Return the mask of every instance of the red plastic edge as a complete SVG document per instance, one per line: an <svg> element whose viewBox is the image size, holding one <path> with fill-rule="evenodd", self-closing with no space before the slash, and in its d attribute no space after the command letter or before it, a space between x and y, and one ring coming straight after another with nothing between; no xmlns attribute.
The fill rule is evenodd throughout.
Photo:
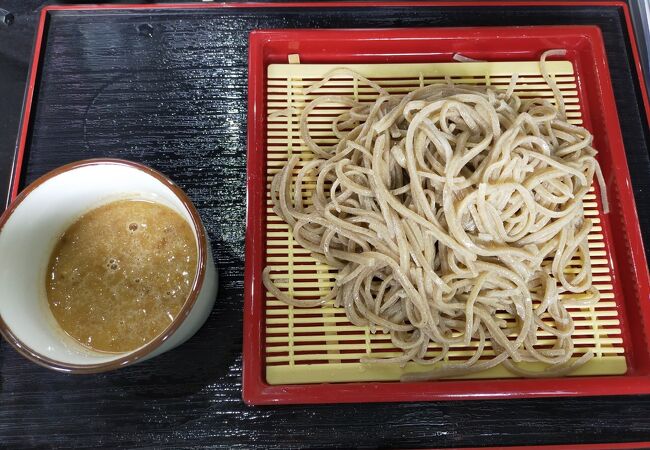
<svg viewBox="0 0 650 450"><path fill-rule="evenodd" d="M291 2L281 3L262 2L204 3L167 3L121 4L68 5L49 5L44 7L45 10L58 10L137 9L197 9L220 8L307 8L334 7L354 7L413 6L462 6L466 7L475 6L582 6L586 5L603 6L627 6L625 2L621 0L502 0L458 0L408 1L403 2L395 1L352 1L348 2L340 1Z"/></svg>
<svg viewBox="0 0 650 450"><path fill-rule="evenodd" d="M603 231L609 240L616 241L619 254L624 247L621 242L628 238L627 254L632 273L621 272L615 266L612 273L619 275L616 298L626 298L626 304L619 307L626 347L635 358L628 375L584 378L560 378L542 381L517 379L452 381L420 383L375 382L271 386L265 382L263 371L264 343L263 328L263 290L260 277L263 269L264 221L263 217L265 188L264 92L266 63L286 56L272 44L291 46L291 50L298 51L298 44L341 39L348 41L366 39L365 44L370 45L372 39L405 39L429 35L447 39L447 43L467 37L487 36L512 37L526 28L526 33L542 41L558 34L558 27L480 28L457 29L322 30L289 30L255 31L250 34L249 61L249 101L248 198L246 271L243 399L250 404L297 403L330 403L505 398L606 395L650 393L650 367L647 344L643 338L633 338L628 328L635 325L635 335L650 335L650 285L636 212L602 37L599 28L591 26L562 27L562 33L574 38L573 52L586 125L601 128L608 126L595 136L601 147L609 150L603 158L611 169L608 181L608 197L620 199L620 213L615 217L622 221L621 228L614 231L609 219L603 221ZM326 55L329 60L346 60L343 51ZM312 53L306 52L307 58L321 56L312 48ZM614 266L620 265L618 258L611 249ZM638 311L630 305L638 303ZM591 86L588 93L585 84Z"/></svg>
<svg viewBox="0 0 650 450"><path fill-rule="evenodd" d="M23 114L21 121L21 127L16 155L14 159L14 168L12 176L10 180L10 200L13 201L18 194L19 186L19 182L28 133L32 106L36 80L38 74L41 50L47 13L47 8L43 8L40 14L38 26L36 33L33 55L30 67L24 103Z"/></svg>
<svg viewBox="0 0 650 450"><path fill-rule="evenodd" d="M637 73L637 79L639 80L642 93L642 97L646 113L646 118L650 126L650 102L648 94L640 58L634 30L628 5L624 3L618 6L623 7L628 35L629 36L635 64L635 68Z"/></svg>
<svg viewBox="0 0 650 450"><path fill-rule="evenodd" d="M261 213L264 207L264 190L258 187L266 185L265 176L265 158L260 158L260 142L264 143L265 125L265 107L258 108L259 99L264 99L265 74L251 75L253 66L257 66L262 59L262 46L257 44L256 38L251 33L249 49L249 83L247 124L262 122L264 126L257 127L247 126L247 177L245 259L244 305L243 354L248 356L243 357L242 390L243 400L248 403L256 403L265 384L261 374L263 351L261 346L263 317L260 306L263 301L263 288L257 275L262 273L264 262L264 253L258 250L264 247L263 219Z"/></svg>

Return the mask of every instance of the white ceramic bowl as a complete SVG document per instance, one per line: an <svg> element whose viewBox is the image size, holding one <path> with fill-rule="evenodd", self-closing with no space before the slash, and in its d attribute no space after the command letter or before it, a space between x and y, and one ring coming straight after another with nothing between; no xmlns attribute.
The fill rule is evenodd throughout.
<svg viewBox="0 0 650 450"><path fill-rule="evenodd" d="M205 322L216 298L217 276L206 233L198 213L189 199L180 188L160 173L140 164L122 160L97 159L77 162L59 168L41 177L24 190L0 217L0 332L17 351L33 361L51 369L76 373L91 373L111 370L153 357L177 346L193 335ZM45 277L50 256L59 237L73 222L86 212L103 204L120 199L146 199L166 205L176 211L189 222L195 235L198 254L197 273L189 296L178 315L168 327L156 338L134 351L119 353L98 352L83 346L62 330L50 310L45 292Z"/></svg>

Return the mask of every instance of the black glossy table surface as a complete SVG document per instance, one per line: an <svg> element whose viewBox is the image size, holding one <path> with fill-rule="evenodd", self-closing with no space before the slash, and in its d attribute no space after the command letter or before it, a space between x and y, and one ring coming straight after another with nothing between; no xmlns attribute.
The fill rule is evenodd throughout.
<svg viewBox="0 0 650 450"><path fill-rule="evenodd" d="M186 344L155 359L112 373L76 377L52 372L24 360L4 342L0 342L0 447L194 447L315 447L443 447L633 441L650 440L650 396L449 402L258 407L245 406L241 400L243 259L245 203L246 48L249 29L279 27L392 26L583 23L599 22L607 42L610 64L625 64L625 42L612 39L623 27L616 12L578 7L560 11L541 8L531 12L523 8L485 13L463 10L427 10L421 14L398 9L373 12L317 11L310 15L298 10L236 13L213 17L153 14L144 18L116 14L70 18L63 15L52 26L46 52L45 82L40 83L39 94L44 103L35 109L33 131L23 179L27 182L60 164L92 156L116 156L139 160L168 174L187 191L201 212L212 241L220 277L220 295L206 325ZM14 13L14 23L0 26L0 190L6 191L39 8L43 1L0 0L0 7ZM612 74L620 108L635 118L622 124L634 188L646 243L650 221L647 127L634 99L635 88L630 79ZM120 43L131 34L141 35L128 53ZM165 78L177 69L185 71L184 79ZM190 49L209 51L200 60ZM182 53L174 53L175 45L185 46ZM177 35L170 41L169 29ZM120 62L114 68L107 60Z"/></svg>

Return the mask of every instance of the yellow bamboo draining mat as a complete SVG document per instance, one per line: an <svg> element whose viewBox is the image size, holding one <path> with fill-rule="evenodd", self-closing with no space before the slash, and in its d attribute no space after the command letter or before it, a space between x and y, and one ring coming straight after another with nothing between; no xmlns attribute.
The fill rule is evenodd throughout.
<svg viewBox="0 0 650 450"><path fill-rule="evenodd" d="M399 353L390 342L389 336L380 332L373 334L366 328L354 326L347 321L343 310L330 304L315 308L296 308L280 302L267 292L265 296L265 362L267 383L275 384L398 380L403 373L431 370L431 366L423 367L411 362L404 367L394 364L360 364L359 358L369 356L394 356ZM373 89L344 77L333 80L324 87L307 96L303 90L339 65L277 64L268 66L267 113L289 109L292 115L267 119L267 155L266 264L272 266L276 285L299 298L318 298L332 289L336 271L317 261L295 242L287 225L273 212L268 191L271 179L286 163L290 155L301 155L300 166L314 157L299 137L299 118L302 110L314 97L325 94L349 95L361 101L373 101L377 96ZM588 237L593 269L593 282L601 294L601 301L594 307L569 309L577 327L573 336L577 355L592 349L596 357L571 375L600 375L625 373L626 365L619 321L613 291L609 257L603 237L599 215L600 201L592 190L585 200L585 214L596 223ZM552 92L544 82L537 62L493 62L489 63L463 63L345 65L393 93L405 93L417 87L434 83L480 84L506 88L513 73L520 75L515 92L522 97L542 97L554 102ZM569 122L581 125L581 112L572 64L567 61L552 61L547 66L563 93ZM320 144L333 144L337 141L331 130L331 119L343 112L343 107L330 104L314 109L309 118L310 135ZM500 366L462 378L504 378L514 376ZM445 362L463 359L472 354L472 348L457 347L451 350ZM540 330L538 334L540 346L551 342L549 335ZM531 370L542 370L543 366L537 362L521 365ZM494 355L488 343L483 357ZM434 355L439 349L431 343L429 354ZM311 192L304 191L303 197L310 200Z"/></svg>

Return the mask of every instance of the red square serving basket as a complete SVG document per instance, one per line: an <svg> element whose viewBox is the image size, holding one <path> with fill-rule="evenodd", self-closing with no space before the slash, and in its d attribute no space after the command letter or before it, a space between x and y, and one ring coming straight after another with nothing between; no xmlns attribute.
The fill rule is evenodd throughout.
<svg viewBox="0 0 650 450"><path fill-rule="evenodd" d="M650 392L650 283L602 37L597 26L545 27L376 29L360 30L280 30L252 32L250 36L249 73L247 216L244 323L243 398L250 404L404 401L630 394ZM267 202L269 174L282 164L278 148L287 145L281 134L295 135L295 124L268 120L268 114L291 95L290 83L309 83L309 71L301 78L284 65L296 54L301 65L366 65L411 64L415 66L436 65L449 71L454 53L489 62L492 76L484 79L463 69L473 83L508 84L501 68L524 61L533 64L546 49L567 49L554 74L568 100L569 119L594 133L594 143L605 180L611 213L603 214L597 187L585 212L599 225L589 247L598 256L594 276L604 300L595 310L584 312L577 326L587 337L575 339L578 347L591 345L600 357L600 371L585 371L570 377L547 379L506 378L488 374L479 379L465 379L402 383L392 374L362 367L354 346L362 342L369 352L375 337L342 325L345 317L335 311L321 314L303 314L273 302L262 283L262 270L273 261L288 261L300 283L326 290L328 273L317 279L310 271L308 254L293 248L275 251L281 235L292 241L270 212ZM529 75L528 86L534 90L539 76ZM284 79L277 74L286 69L295 74ZM420 72L420 83L431 81Z"/></svg>

